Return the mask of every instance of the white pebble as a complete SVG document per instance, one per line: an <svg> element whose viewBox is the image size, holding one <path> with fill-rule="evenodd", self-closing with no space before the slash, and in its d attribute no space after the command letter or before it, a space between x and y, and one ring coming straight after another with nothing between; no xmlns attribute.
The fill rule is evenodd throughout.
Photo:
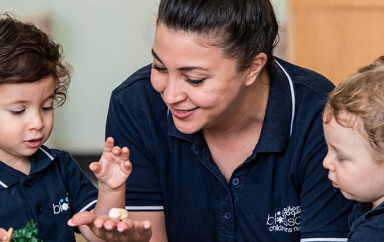
<svg viewBox="0 0 384 242"><path fill-rule="evenodd" d="M109 213L109 217L113 219L117 219L121 220L127 218L128 216L128 211L124 209L120 208L114 208L110 209Z"/></svg>

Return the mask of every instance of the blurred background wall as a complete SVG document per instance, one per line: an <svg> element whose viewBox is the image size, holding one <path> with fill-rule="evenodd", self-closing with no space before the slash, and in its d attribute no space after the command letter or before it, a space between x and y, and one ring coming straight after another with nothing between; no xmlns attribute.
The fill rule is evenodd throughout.
<svg viewBox="0 0 384 242"><path fill-rule="evenodd" d="M20 0L0 0L0 12L9 12L23 20L33 22L39 27L50 33L54 40L63 46L65 58L74 68L73 77L69 89L66 103L61 107L55 110L55 123L53 132L47 144L48 146L67 150L77 156L97 156L101 153L104 141L105 124L110 95L112 90L136 70L152 61L150 50L152 45L158 0ZM279 22L284 27L286 9L285 0L273 0ZM282 48L277 50L277 55L285 56L284 43L284 38L281 42Z"/></svg>
<svg viewBox="0 0 384 242"><path fill-rule="evenodd" d="M69 89L66 103L61 107L55 110L55 126L48 143L49 146L68 150L76 154L100 152L103 146L106 115L111 91L135 70L151 61L151 56L150 52L153 36L155 13L158 1L152 0L18 0L0 0L0 6L1 12L12 12L18 17L34 23L51 34L55 41L63 45L65 58L74 68L73 77Z"/></svg>
<svg viewBox="0 0 384 242"><path fill-rule="evenodd" d="M150 50L152 46L158 0L0 0L0 11L12 13L20 18L34 23L39 27L50 33L56 42L62 44L66 60L74 67L73 79L69 89L67 102L55 111L55 126L51 137L48 142L48 146L67 150L78 156L92 155L97 157L101 152L104 141L105 123L111 91L137 69L151 62ZM362 66L367 64L380 55L384 55L384 17L384 0L271 0L275 9L280 28L280 41L275 51L275 55L296 64L316 71L324 75L337 84Z"/></svg>

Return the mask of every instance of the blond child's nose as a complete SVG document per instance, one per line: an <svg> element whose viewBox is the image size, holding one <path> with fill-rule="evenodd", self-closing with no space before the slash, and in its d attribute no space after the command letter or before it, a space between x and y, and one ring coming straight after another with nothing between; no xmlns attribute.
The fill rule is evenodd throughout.
<svg viewBox="0 0 384 242"><path fill-rule="evenodd" d="M323 163L323 167L329 170L333 170L332 171L334 170L334 166L333 165L332 160L328 154L324 157Z"/></svg>

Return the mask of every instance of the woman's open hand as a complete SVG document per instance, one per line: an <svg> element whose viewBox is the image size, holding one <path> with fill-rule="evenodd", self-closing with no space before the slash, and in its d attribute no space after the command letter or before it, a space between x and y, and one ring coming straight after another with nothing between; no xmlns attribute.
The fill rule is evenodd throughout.
<svg viewBox="0 0 384 242"><path fill-rule="evenodd" d="M151 223L148 221L135 221L129 218L121 220L110 219L107 215L96 215L88 211L84 211L74 215L68 222L68 225L73 227L75 226L84 225L88 226L91 231L99 238L103 239L107 241L119 241L142 242L148 242L152 235Z"/></svg>

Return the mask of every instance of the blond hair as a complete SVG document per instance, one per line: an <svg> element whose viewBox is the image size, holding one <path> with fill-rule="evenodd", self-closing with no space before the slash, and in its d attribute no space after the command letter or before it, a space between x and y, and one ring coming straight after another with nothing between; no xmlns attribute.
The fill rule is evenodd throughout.
<svg viewBox="0 0 384 242"><path fill-rule="evenodd" d="M355 125L357 120L361 121L361 128L366 132L369 143L372 149L372 157L379 162L384 162L384 56L380 56L369 65L361 68L354 74L339 84L330 94L326 107L328 115L323 118L323 122L327 124L333 117L342 126L351 128ZM341 115L345 112L352 115Z"/></svg>

